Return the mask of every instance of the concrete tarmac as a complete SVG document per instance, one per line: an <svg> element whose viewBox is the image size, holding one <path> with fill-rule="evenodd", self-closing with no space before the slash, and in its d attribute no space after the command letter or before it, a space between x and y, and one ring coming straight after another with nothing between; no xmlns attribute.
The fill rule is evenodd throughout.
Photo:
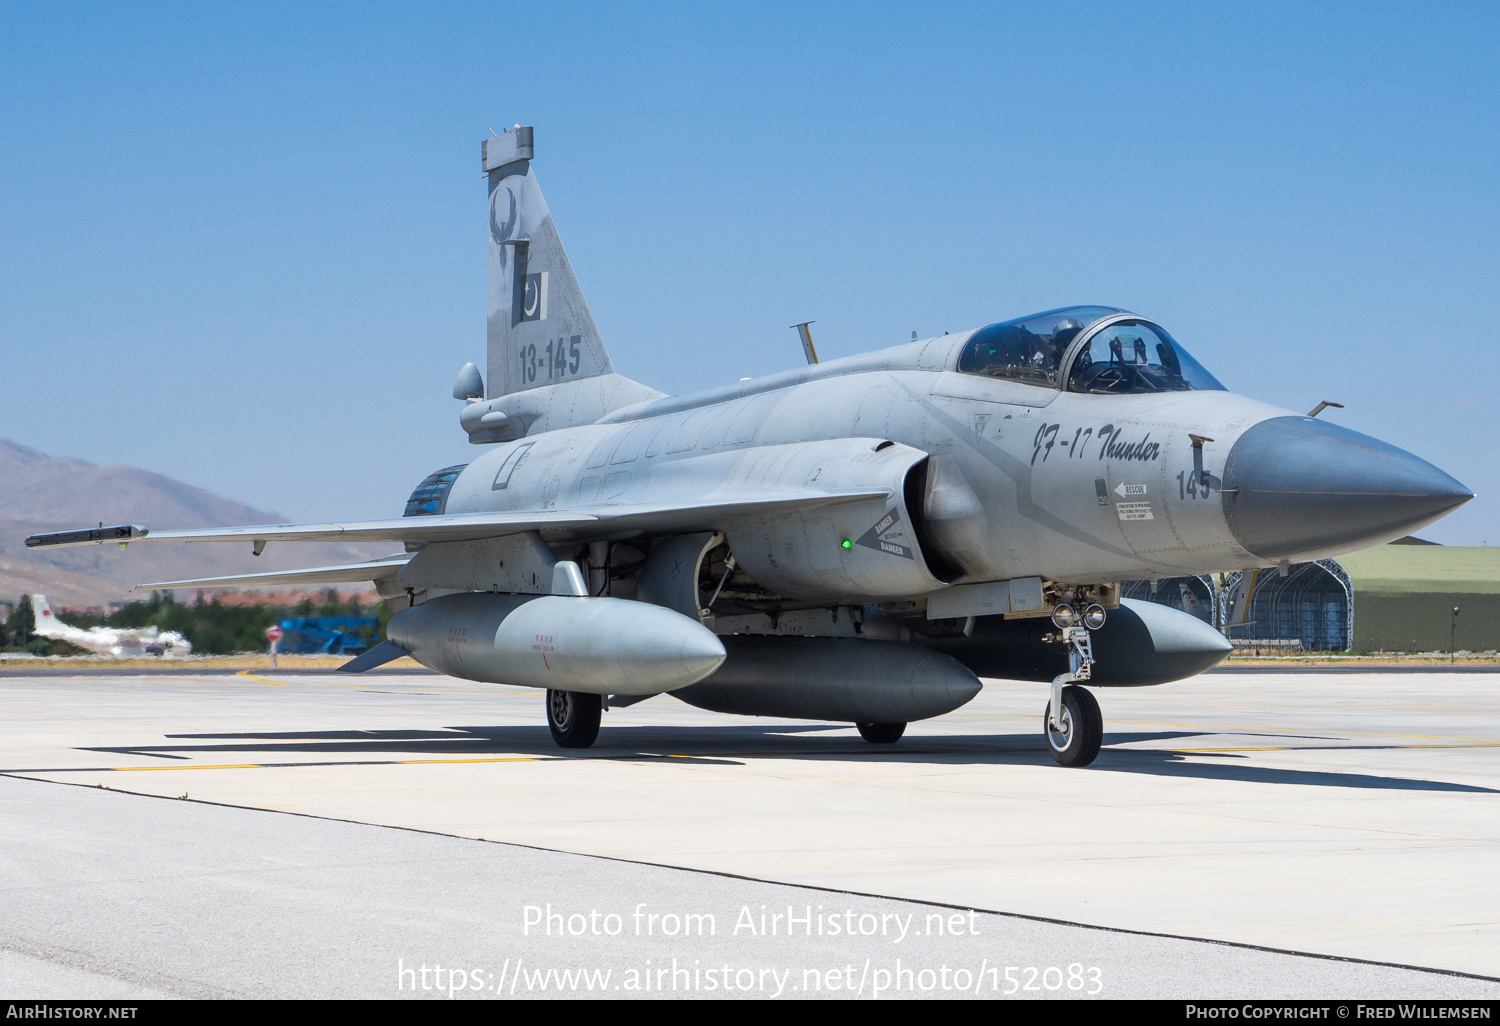
<svg viewBox="0 0 1500 1026"><path fill-rule="evenodd" d="M1107 745L1090 770L1059 769L1040 746L1041 686L994 682L957 714L914 725L897 746L870 746L840 725L713 716L664 697L608 712L597 747L577 754L554 748L542 719L541 693L412 674L346 676L257 673L6 677L0 681L0 772L22 779L1 780L0 993L10 997L143 995L386 996L675 993L644 989L665 968L681 995L773 996L859 994L1069 996L1248 997L1499 996L1500 958L1500 893L1491 880L1500 849L1500 675L1427 673L1208 675L1160 688L1099 690ZM611 972L594 990L530 972ZM412 975L401 970L441 964L466 976ZM682 936L689 914L702 931L712 916L712 934ZM555 934L540 932L550 903Z"/></svg>

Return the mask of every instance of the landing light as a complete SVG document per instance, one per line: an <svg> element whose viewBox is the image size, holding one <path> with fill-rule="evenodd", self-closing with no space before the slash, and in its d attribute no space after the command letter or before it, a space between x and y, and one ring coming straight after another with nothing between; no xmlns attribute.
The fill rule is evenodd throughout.
<svg viewBox="0 0 1500 1026"><path fill-rule="evenodd" d="M1052 620L1059 629L1066 629L1074 624L1077 618L1076 612L1072 606L1066 603L1058 603L1054 608L1052 614Z"/></svg>
<svg viewBox="0 0 1500 1026"><path fill-rule="evenodd" d="M1096 630L1102 627L1106 619L1106 611L1100 604L1090 604L1083 614L1083 621L1088 630Z"/></svg>

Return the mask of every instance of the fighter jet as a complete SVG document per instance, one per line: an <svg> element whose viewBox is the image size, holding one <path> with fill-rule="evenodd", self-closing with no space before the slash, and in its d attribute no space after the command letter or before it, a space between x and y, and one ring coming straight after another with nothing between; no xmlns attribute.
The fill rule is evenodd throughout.
<svg viewBox="0 0 1500 1026"><path fill-rule="evenodd" d="M853 723L870 743L895 743L909 722L954 711L980 691L980 677L1051 682L1041 733L1056 762L1079 767L1095 760L1104 728L1094 688L1161 683L1193 675L1219 662L1232 647L1210 624L1179 609L1121 599L1119 582L1287 566L1393 540L1437 519L1473 496L1461 483L1411 453L1329 422L1230 392L1155 320L1118 307L1091 304L1051 310L674 397L616 373L537 183L533 130L519 126L481 145L489 194L487 372L467 363L453 387L474 459L435 471L413 491L401 517L384 520L158 531L135 525L31 537L27 545L177 541L265 544L286 541L390 541L405 551L366 564L149 585L154 588L370 581L398 609L383 643L343 668L356 673L403 654L452 677L545 689L548 726L564 748L593 744L605 710L663 693L713 711Z"/></svg>
<svg viewBox="0 0 1500 1026"><path fill-rule="evenodd" d="M85 629L65 624L56 617L44 595L31 595L35 624L33 633L41 637L58 639L99 654L119 656L165 655L182 656L191 652L191 644L180 633L160 630L154 626L142 628L114 628L99 626Z"/></svg>

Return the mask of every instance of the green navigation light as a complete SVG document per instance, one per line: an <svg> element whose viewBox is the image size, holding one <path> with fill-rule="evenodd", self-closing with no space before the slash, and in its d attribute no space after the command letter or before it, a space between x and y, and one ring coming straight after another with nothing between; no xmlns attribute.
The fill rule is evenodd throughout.
<svg viewBox="0 0 1500 1026"><path fill-rule="evenodd" d="M852 548L852 541L848 539L841 540L841 547L846 550Z"/></svg>

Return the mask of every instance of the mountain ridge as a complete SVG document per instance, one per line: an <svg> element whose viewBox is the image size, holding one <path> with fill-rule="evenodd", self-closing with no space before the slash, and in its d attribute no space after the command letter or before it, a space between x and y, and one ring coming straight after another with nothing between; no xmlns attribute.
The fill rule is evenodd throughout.
<svg viewBox="0 0 1500 1026"><path fill-rule="evenodd" d="M70 605L95 606L128 599L131 587L144 582L208 577L354 562L387 554L393 546L332 543L272 543L261 557L253 557L247 544L137 544L122 552L112 546L87 546L48 550L26 549L23 539L32 534L108 523L135 523L158 529L228 526L287 522L285 517L202 489L157 472L120 464L101 466L72 456L53 456L9 439L0 439L0 598L13 601L23 593L42 591L60 608Z"/></svg>

